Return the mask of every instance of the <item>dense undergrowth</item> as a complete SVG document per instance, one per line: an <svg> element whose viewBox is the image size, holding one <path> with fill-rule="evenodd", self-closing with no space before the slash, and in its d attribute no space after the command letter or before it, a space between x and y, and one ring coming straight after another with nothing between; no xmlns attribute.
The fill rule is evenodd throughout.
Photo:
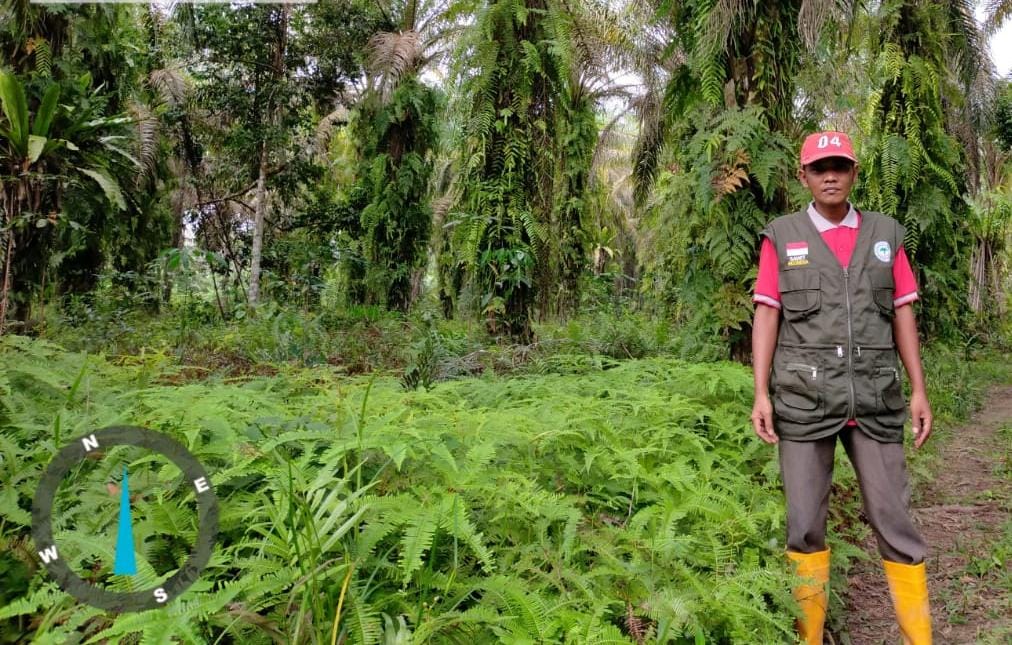
<svg viewBox="0 0 1012 645"><path fill-rule="evenodd" d="M635 310L626 302L589 302L579 315L562 324L551 322L535 324L535 341L521 345L496 340L489 336L482 322L443 319L435 302L406 315L373 306L328 306L314 312L267 302L252 315L242 308L223 316L211 301L202 298L182 299L160 312L144 307L144 302L109 287L91 299L77 299L60 308L55 307L31 330L34 336L45 338L73 351L101 352L107 355L132 355L145 351L161 351L198 370L225 375L273 373L280 363L311 367L327 364L350 376L372 372L399 373L417 364L417 358L427 350L436 365L429 366L434 380L486 373L515 373L555 354L592 354L618 359L670 356L697 361L729 357L728 347L707 330L691 336L666 317Z"/></svg>
<svg viewBox="0 0 1012 645"><path fill-rule="evenodd" d="M791 584L782 555L783 509L774 450L755 439L748 425L752 388L749 368L727 362L691 363L662 355L692 349L662 323L634 314L585 316L564 327L543 326L535 346L497 346L452 323L371 314L365 309L305 329L306 315L282 311L229 324L233 336L216 337L223 324L208 322L173 328L178 319L123 318L119 328L104 319L52 326L47 335L83 352L45 341L10 336L0 341L0 578L0 641L79 642L333 642L366 643L449 642L787 642L793 638ZM178 437L209 467L223 505L221 533L211 566L185 596L165 610L117 616L78 605L41 572L29 535L28 505L42 469L59 447L87 430L126 422ZM923 358L940 433L980 404L986 382L1012 379L1009 363L993 353L932 346ZM849 464L841 457L832 495L833 605L839 606L842 578L866 528L859 518L860 501ZM80 526L98 527L113 544L115 506L99 494L69 506L60 529L68 544L91 538ZM138 501L152 512L152 532L192 538L196 526L182 489L163 499ZM137 555L150 580L177 567L187 553L140 542ZM355 371L332 357L356 352L374 361ZM931 451L913 454L914 478L927 472ZM171 478L171 467L148 463L150 478Z"/></svg>
<svg viewBox="0 0 1012 645"><path fill-rule="evenodd" d="M7 638L67 643L79 633L95 641L141 632L148 643L172 637L195 642L325 642L335 630L357 642L483 642L777 642L790 638L791 604L779 540L783 515L771 453L747 429L752 384L747 368L729 363L703 365L658 358L621 362L585 356L557 355L543 362L540 376L470 378L406 392L396 377L336 377L332 368L289 368L272 377L194 380L166 353L145 353L115 361L65 351L49 343L13 337L3 340L3 500L3 567L17 584L5 586L2 630ZM211 470L222 505L221 534L211 566L183 598L165 610L114 617L75 603L37 570L29 537L28 504L41 470L59 446L87 430L119 423L136 424L171 434L188 446ZM73 535L75 522L101 514L113 532L114 504L84 497L61 529ZM152 532L194 531L192 515L160 513ZM138 560L154 557L138 543Z"/></svg>

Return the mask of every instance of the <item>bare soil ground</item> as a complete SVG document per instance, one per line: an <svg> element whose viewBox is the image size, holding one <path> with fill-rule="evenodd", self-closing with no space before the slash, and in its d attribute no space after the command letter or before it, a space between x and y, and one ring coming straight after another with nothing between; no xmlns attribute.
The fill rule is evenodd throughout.
<svg viewBox="0 0 1012 645"><path fill-rule="evenodd" d="M997 430L1012 423L1012 384L993 387L984 406L968 423L947 432L938 432L929 439L940 443L939 457L931 462L931 477L916 488L913 513L930 549L927 564L935 644L1012 643L1012 602L1007 583L1009 561L997 561L992 544L1001 539L1012 508L1012 448ZM901 641L873 536L862 545L872 560L857 563L848 577L847 633L836 641L857 645L895 644Z"/></svg>

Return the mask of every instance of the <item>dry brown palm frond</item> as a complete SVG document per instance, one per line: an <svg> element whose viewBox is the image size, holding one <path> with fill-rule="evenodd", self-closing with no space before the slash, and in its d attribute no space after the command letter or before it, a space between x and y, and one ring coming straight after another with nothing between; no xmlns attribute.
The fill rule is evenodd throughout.
<svg viewBox="0 0 1012 645"><path fill-rule="evenodd" d="M163 101L173 107L177 107L184 103L189 92L189 82L181 68L177 67L169 67L155 70L150 72L148 81L151 87L156 91Z"/></svg>
<svg viewBox="0 0 1012 645"><path fill-rule="evenodd" d="M447 192L432 199L430 203L432 211L432 227L433 233L430 237L429 242L430 252L438 255L438 250L446 241L446 237L451 234L446 231L448 214L458 202L460 197L460 191L456 186L452 186Z"/></svg>
<svg viewBox="0 0 1012 645"><path fill-rule="evenodd" d="M447 213L457 201L458 195L452 193L448 193L433 199L431 203L433 217L433 221L440 225L444 222Z"/></svg>
<svg viewBox="0 0 1012 645"><path fill-rule="evenodd" d="M705 42L720 50L726 47L729 38L735 26L743 21L751 14L750 8L751 0L718 0L708 13L707 20Z"/></svg>
<svg viewBox="0 0 1012 645"><path fill-rule="evenodd" d="M138 102L130 102L128 109L136 127L136 160L139 164L139 172L135 179L138 187L155 174L158 157L160 123L158 118L148 105Z"/></svg>
<svg viewBox="0 0 1012 645"><path fill-rule="evenodd" d="M344 124L348 122L350 112L345 105L339 104L336 109L323 117L317 126L314 138L314 152L321 155L325 154L336 126Z"/></svg>
<svg viewBox="0 0 1012 645"><path fill-rule="evenodd" d="M798 15L798 31L806 48L810 51L814 51L824 27L831 21L842 21L847 13L847 8L842 0L802 0Z"/></svg>
<svg viewBox="0 0 1012 645"><path fill-rule="evenodd" d="M371 72L389 79L395 83L403 76L417 71L423 52L423 43L420 34L412 29L406 31L378 33L371 37L368 43L368 66Z"/></svg>
<svg viewBox="0 0 1012 645"><path fill-rule="evenodd" d="M986 187L993 190L1012 189L1012 175L1006 172L1007 166L1012 159L1012 152L1003 150L992 142L984 142L982 157L983 161L982 168L982 176L986 183Z"/></svg>

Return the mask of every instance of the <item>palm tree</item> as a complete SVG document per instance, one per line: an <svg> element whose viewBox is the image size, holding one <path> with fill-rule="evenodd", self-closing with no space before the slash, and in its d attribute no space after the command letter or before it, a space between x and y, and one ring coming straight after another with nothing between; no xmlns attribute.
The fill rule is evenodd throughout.
<svg viewBox="0 0 1012 645"><path fill-rule="evenodd" d="M836 0L795 0L773 3L727 0L674 3L644 0L644 4L655 10L658 23L654 31L661 40L641 70L647 92L637 103L642 122L635 154L636 202L656 233L645 268L671 309L688 326L699 326L701 334L715 331L725 339L733 356L743 356L747 351L751 314L749 272L756 261L758 233L769 218L789 209L791 179L796 157L791 146L799 127L795 106L799 97L797 81L805 61L827 32L826 25L843 20L844 10Z"/></svg>
<svg viewBox="0 0 1012 645"><path fill-rule="evenodd" d="M485 22L504 9L490 2L460 50L471 60L481 60L481 66L464 64L456 73L466 79L461 107L450 112L470 115L453 123L461 172L443 193L451 207L439 253L440 289L446 312L453 308L445 305L464 295L464 303L475 301L491 329L524 337L529 331L528 317L572 314L579 302L581 277L586 273L597 217L591 217L598 195L592 190L595 164L603 158L600 153L616 123L628 113L627 107L602 128L599 122L600 109L606 100L631 101L636 88L628 73L641 53L637 44L642 26L628 10L617 11L608 3L591 0L555 0L523 6L526 16L534 16L540 23L527 29L551 46L536 66L532 48L513 41L513 28L499 23L489 32ZM523 64L537 71L532 79L496 69L523 52L531 57ZM503 178L516 200L498 196L502 191L488 185L495 178ZM534 127L511 142L516 127ZM491 163L502 154L509 158L509 165ZM498 125L481 114L505 116ZM485 199L486 189L497 195L494 204ZM509 174L515 166L534 175ZM516 92L529 87L540 95L526 95ZM525 105L531 114L518 114L516 105ZM489 142L481 146L458 144L478 141ZM453 251L447 251L447 238L452 238ZM490 60L495 50L499 60ZM488 160L479 167L477 159Z"/></svg>
<svg viewBox="0 0 1012 645"><path fill-rule="evenodd" d="M399 31L375 33L368 43L368 84L352 117L352 130L361 155L359 178L352 194L361 206L358 254L349 253L346 265L351 280L350 293L354 299L382 304L400 311L406 311L418 292L431 231L432 211L428 201L428 186L431 173L431 155L437 144L436 112L440 101L439 93L422 82L421 75L445 54L446 39L456 32L457 25L445 17L450 6L448 2L409 0L384 13L400 16Z"/></svg>
<svg viewBox="0 0 1012 645"><path fill-rule="evenodd" d="M617 123L632 110L634 85L621 79L644 58L643 48L637 41L647 35L635 13L628 11L616 12L608 4L594 0L562 0L558 6L567 18L559 21L572 52L556 125L559 143L549 238L539 262L539 307L542 315L568 315L576 311L580 301L580 280L590 260L590 241L596 234L596 222L590 223L595 164L603 159L601 151ZM613 116L603 129L598 125L599 108L608 100L625 102L626 108Z"/></svg>
<svg viewBox="0 0 1012 645"><path fill-rule="evenodd" d="M1003 25L1012 17L1012 0L989 0L985 10L984 29L987 34L993 34L1000 30Z"/></svg>
<svg viewBox="0 0 1012 645"><path fill-rule="evenodd" d="M462 44L456 78L461 80L460 105L450 111L463 119L457 138L462 169L459 178L460 199L447 215L455 261L475 291L472 297L490 332L524 342L532 339L532 314L536 301L538 258L544 256L550 233L552 196L559 145L558 119L565 103L566 83L570 79L571 45L564 30L568 19L552 0L489 1Z"/></svg>

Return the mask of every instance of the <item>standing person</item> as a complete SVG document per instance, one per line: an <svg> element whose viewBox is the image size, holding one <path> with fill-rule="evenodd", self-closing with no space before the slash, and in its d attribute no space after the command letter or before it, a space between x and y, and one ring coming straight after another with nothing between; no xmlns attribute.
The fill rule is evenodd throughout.
<svg viewBox="0 0 1012 645"><path fill-rule="evenodd" d="M753 358L755 397L752 418L755 433L766 443L777 443L787 507L787 554L806 583L793 590L804 614L797 627L805 643L821 645L826 611L830 556L825 533L836 441L839 437L857 474L866 513L875 534L904 644L931 644L931 625L924 560L927 549L909 514L910 493L902 442L906 411L897 362L897 351L913 386L910 407L916 447L921 447L931 432L932 416L925 388L912 302L918 298L914 276L903 248L904 227L883 214L857 211L848 200L859 169L848 135L830 130L807 136L801 149L799 179L812 194L812 203L800 212L776 218L763 231L754 301Z"/></svg>

